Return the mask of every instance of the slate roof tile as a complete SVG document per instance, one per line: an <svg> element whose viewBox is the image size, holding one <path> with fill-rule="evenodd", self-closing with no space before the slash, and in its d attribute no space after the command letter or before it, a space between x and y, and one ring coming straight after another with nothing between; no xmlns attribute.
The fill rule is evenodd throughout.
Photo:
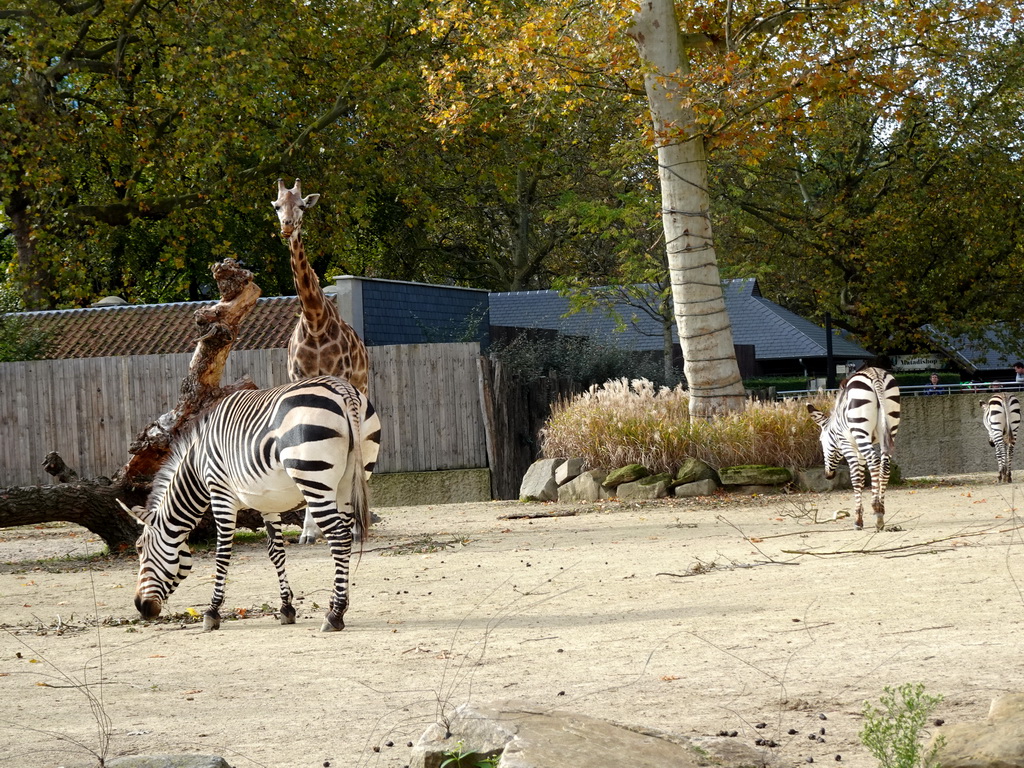
<svg viewBox="0 0 1024 768"><path fill-rule="evenodd" d="M198 333L193 318L196 310L217 303L210 301L146 305L135 305L22 313L18 315L33 327L52 334L52 342L45 358L55 359L179 353L194 351ZM298 297L260 298L241 326L235 348L243 350L286 347L299 312Z"/></svg>
<svg viewBox="0 0 1024 768"><path fill-rule="evenodd" d="M600 309L568 315L569 300L553 290L545 291L527 291L491 294L491 323L496 326L554 329L568 335L586 336L634 350L661 350L662 332L659 322L642 312L622 303L618 311L628 323L624 330L619 330L615 319ZM723 292L733 331L734 343L738 345L753 345L758 360L787 359L803 357L826 357L826 339L824 329L762 297L755 278L723 281ZM838 358L856 359L870 357L870 353L837 333L833 333L833 354ZM673 326L673 340L678 342L678 334Z"/></svg>

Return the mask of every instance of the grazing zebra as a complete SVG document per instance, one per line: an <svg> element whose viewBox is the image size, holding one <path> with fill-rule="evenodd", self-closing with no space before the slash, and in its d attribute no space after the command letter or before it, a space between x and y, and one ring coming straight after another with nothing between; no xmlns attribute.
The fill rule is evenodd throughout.
<svg viewBox="0 0 1024 768"><path fill-rule="evenodd" d="M983 411L983 422L988 432L990 446L995 446L999 475L998 482L1012 482L1011 477L1014 447L1017 433L1021 419L1021 407L1017 396L1010 393L993 394L987 401L980 401Z"/></svg>
<svg viewBox="0 0 1024 768"><path fill-rule="evenodd" d="M820 438L825 460L825 477L834 478L836 468L843 457L847 460L856 501L856 528L863 528L862 495L866 474L866 468L870 468L873 510L876 517L876 529L880 531L884 526L884 493L889 479L891 455L900 420L900 393L894 377L884 369L866 368L855 373L842 385L831 414L827 416L809 403L807 407L812 418L821 428Z"/></svg>
<svg viewBox="0 0 1024 768"><path fill-rule="evenodd" d="M138 543L140 565L135 603L143 618L156 618L167 598L192 568L187 538L211 505L217 534L215 585L211 602L203 618L206 630L218 629L238 509L250 508L262 513L268 533L268 553L278 573L281 599L280 623L295 623L294 596L286 578L284 549L280 528L280 514L305 503L327 538L335 566L334 589L322 631L342 630L348 602L348 574L354 527L364 542L370 521L367 478L379 451L380 422L368 399L344 379L327 376L298 381L272 389L240 391L225 398L172 446L172 454L156 476L146 508L131 510L145 526Z"/></svg>

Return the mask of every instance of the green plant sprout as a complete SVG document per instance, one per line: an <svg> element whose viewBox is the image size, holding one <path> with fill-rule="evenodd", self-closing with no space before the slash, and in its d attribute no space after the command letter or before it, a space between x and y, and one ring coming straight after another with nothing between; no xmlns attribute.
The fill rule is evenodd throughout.
<svg viewBox="0 0 1024 768"><path fill-rule="evenodd" d="M942 700L942 696L933 696L925 693L923 684L907 683L894 689L886 685L880 700L881 707L877 708L869 702L865 702L863 710L864 724L859 734L860 740L873 756L879 761L881 768L936 768L938 764L938 754L945 741L940 735L928 749L924 744L926 722L934 709Z"/></svg>
<svg viewBox="0 0 1024 768"><path fill-rule="evenodd" d="M482 757L472 751L465 751L464 742L460 740L453 749L443 754L439 768L497 768L499 756Z"/></svg>

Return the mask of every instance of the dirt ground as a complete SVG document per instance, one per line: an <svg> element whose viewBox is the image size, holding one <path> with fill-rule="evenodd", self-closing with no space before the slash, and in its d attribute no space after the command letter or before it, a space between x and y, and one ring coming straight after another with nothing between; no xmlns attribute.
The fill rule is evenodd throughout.
<svg viewBox="0 0 1024 768"><path fill-rule="evenodd" d="M236 546L226 603L241 616L208 634L189 615L204 610L212 590L213 554L203 553L167 608L178 618L149 624L138 623L132 603L136 566L134 559L80 559L102 548L85 530L62 525L0 530L0 690L0 766L97 766L89 750L115 756L142 753L193 752L223 755L234 767L406 766L412 742L433 722L466 700L514 699L688 736L714 736L724 731L753 746L755 739L774 740L765 758L782 767L837 760L854 768L877 765L857 739L864 701L876 702L884 687L915 681L945 698L933 715L949 723L983 719L994 696L1021 689L1021 633L1024 622L1024 541L1018 491L987 475L916 483L889 490L887 532L855 531L850 518L833 514L852 509L852 494L740 497L634 504L611 502L575 507L507 502L385 509L355 572L346 630L329 635L319 631L332 577L326 545L287 547L290 581L300 599L297 625L278 625L276 578L260 542ZM508 514L574 512L545 519L507 519Z"/></svg>

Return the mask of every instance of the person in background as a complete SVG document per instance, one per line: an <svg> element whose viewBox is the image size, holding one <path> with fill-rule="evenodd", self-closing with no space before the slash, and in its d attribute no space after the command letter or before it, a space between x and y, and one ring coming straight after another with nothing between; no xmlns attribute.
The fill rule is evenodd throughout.
<svg viewBox="0 0 1024 768"><path fill-rule="evenodd" d="M1017 385L1024 385L1024 362L1017 361L1013 366L1015 373L1015 381Z"/></svg>
<svg viewBox="0 0 1024 768"><path fill-rule="evenodd" d="M937 373L932 373L930 376L930 384L925 388L923 393L926 395L941 395L946 394L946 390L939 385L939 377Z"/></svg>

